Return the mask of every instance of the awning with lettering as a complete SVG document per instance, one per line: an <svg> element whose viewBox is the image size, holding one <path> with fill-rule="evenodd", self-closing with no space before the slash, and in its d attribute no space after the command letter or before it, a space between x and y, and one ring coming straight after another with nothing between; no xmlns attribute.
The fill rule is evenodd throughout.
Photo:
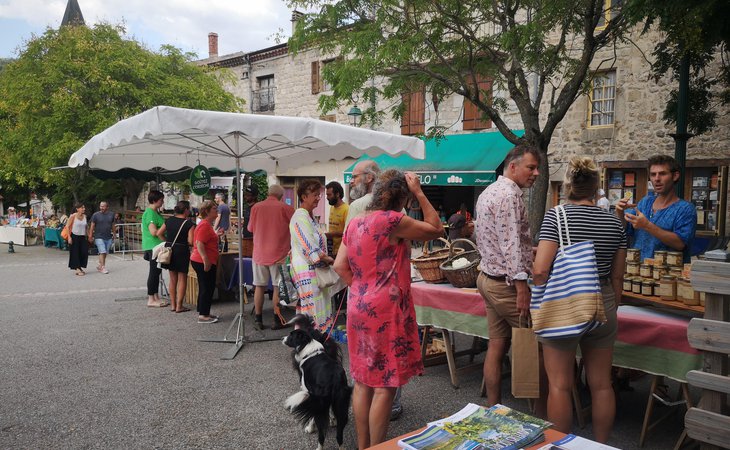
<svg viewBox="0 0 730 450"><path fill-rule="evenodd" d="M417 160L407 155L402 155L394 157L383 154L374 158L363 156L346 170L344 174L344 182L349 183L352 175L352 171L357 162L367 159L373 159L383 170L392 168L418 173L422 185L439 186L487 186L496 180L496 169L500 166L506 155L514 146L498 130L480 133L447 135L439 140L431 138L426 140L425 160ZM520 130L514 133L521 137L524 132Z"/></svg>

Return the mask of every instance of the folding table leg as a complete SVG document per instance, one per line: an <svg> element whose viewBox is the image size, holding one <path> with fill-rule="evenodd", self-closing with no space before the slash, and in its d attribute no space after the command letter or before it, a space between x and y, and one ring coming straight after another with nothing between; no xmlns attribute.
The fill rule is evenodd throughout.
<svg viewBox="0 0 730 450"><path fill-rule="evenodd" d="M654 406L654 402L653 395L656 391L659 381L661 377L655 375L653 377L648 397L647 406L642 426L641 431L639 442L639 446L643 447L649 426L649 421L650 421Z"/></svg>
<svg viewBox="0 0 730 450"><path fill-rule="evenodd" d="M459 384L456 365L455 361L453 345L451 335L449 330L442 329L444 340L448 366L452 384L455 388L459 388Z"/></svg>

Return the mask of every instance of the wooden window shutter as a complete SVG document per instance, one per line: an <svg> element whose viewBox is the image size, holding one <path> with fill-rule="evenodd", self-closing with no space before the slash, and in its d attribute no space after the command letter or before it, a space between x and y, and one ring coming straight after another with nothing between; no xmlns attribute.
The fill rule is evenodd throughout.
<svg viewBox="0 0 730 450"><path fill-rule="evenodd" d="M425 91L422 90L401 95L404 106L404 111L401 120L401 135L410 135L423 134L425 131Z"/></svg>
<svg viewBox="0 0 730 450"><path fill-rule="evenodd" d="M311 94L319 94L321 85L320 78L320 61L313 61L311 64Z"/></svg>
<svg viewBox="0 0 730 450"><path fill-rule="evenodd" d="M403 113L401 119L401 135L410 135L410 115L411 93L403 94L402 93Z"/></svg>
<svg viewBox="0 0 730 450"><path fill-rule="evenodd" d="M492 124L490 119L482 119L482 111L472 102L464 97L463 130L477 130L491 128ZM480 97L481 99L486 91L487 93L487 103L491 105L492 89L492 82L481 77L477 77Z"/></svg>

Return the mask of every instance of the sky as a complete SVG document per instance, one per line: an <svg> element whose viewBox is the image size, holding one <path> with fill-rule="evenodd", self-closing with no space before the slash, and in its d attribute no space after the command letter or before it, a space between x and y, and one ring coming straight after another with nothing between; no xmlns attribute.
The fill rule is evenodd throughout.
<svg viewBox="0 0 730 450"><path fill-rule="evenodd" d="M158 50L161 45L170 44L183 50L195 52L199 58L208 58L208 32L216 32L219 37L219 56L242 51L246 52L266 48L277 44L273 35L280 32L287 36L291 34L291 12L287 7L284 0L77 0L87 25L103 22L125 25L128 37L143 43L151 50ZM18 49L34 35L41 35L49 27L58 29L68 0L0 0L0 58L18 57Z"/></svg>

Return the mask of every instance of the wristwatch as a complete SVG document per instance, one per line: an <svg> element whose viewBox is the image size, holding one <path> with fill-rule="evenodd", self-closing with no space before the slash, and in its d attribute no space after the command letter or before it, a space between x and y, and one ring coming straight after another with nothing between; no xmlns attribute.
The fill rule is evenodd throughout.
<svg viewBox="0 0 730 450"><path fill-rule="evenodd" d="M528 275L525 271L517 273L514 277L513 275L512 280L521 281L527 281L528 279Z"/></svg>

